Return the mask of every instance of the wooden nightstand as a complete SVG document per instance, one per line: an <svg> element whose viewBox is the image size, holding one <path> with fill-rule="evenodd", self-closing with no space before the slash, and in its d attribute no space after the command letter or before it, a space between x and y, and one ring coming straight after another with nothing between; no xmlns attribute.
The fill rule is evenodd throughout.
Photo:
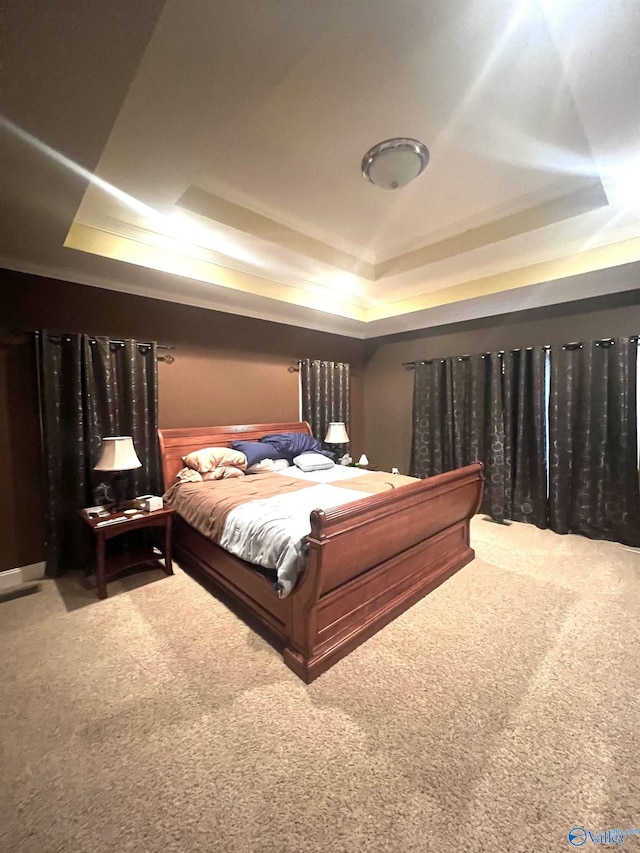
<svg viewBox="0 0 640 853"><path fill-rule="evenodd" d="M151 512L137 511L135 515L127 515L123 512L110 512L108 516L100 517L89 517L86 510L81 510L81 516L92 532L95 540L96 577L99 597L103 599L107 597L106 584L118 575L131 567L159 559L155 549L159 549L164 559L166 574L173 574L171 547L172 519L174 510L168 506L161 509ZM148 528L164 528L164 544L148 545L139 548L124 550L118 554L107 554L106 542L131 531Z"/></svg>

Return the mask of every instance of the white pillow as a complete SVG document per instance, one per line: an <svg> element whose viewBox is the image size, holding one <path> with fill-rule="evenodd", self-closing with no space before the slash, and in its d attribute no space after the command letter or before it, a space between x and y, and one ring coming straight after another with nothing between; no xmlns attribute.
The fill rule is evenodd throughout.
<svg viewBox="0 0 640 853"><path fill-rule="evenodd" d="M293 462L298 468L304 472L309 472L328 469L335 466L334 461L327 457L319 453L307 452L294 457Z"/></svg>
<svg viewBox="0 0 640 853"><path fill-rule="evenodd" d="M246 473L250 474L270 472L277 472L285 469L289 467L289 462L285 459L265 459L247 468Z"/></svg>

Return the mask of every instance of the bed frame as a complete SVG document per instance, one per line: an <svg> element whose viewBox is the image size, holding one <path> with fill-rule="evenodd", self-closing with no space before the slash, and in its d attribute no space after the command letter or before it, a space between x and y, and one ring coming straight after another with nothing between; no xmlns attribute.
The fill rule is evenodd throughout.
<svg viewBox="0 0 640 853"><path fill-rule="evenodd" d="M482 464L475 464L358 500L356 504L311 513L308 564L296 587L286 599L279 599L264 572L223 550L176 516L173 530L174 557L184 569L212 581L215 588L227 594L239 613L262 626L281 649L285 663L308 684L473 559L475 555L469 543L469 521L479 508L483 489ZM234 440L256 440L269 433L296 432L312 434L308 422L296 422L159 430L165 488L172 484L187 452L209 446L229 446Z"/></svg>

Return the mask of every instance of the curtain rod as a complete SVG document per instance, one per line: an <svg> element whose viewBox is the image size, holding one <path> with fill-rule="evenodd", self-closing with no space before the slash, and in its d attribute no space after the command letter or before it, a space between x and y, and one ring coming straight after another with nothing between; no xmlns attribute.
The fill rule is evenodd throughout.
<svg viewBox="0 0 640 853"><path fill-rule="evenodd" d="M176 346L170 345L162 345L156 343L156 349L169 350L174 350ZM124 340L114 339L109 339L109 344L115 344L124 346L125 342ZM136 342L137 346L150 346L153 344L150 342ZM91 340L92 343L96 341L96 338L92 337Z"/></svg>
<svg viewBox="0 0 640 853"><path fill-rule="evenodd" d="M15 330L11 334L20 335L33 335L38 336L41 334L40 330L23 331ZM65 337L70 338L71 333L48 333L52 339L61 339ZM165 356L158 356L158 360L170 364L174 362L175 358L170 355ZM115 345L124 346L126 341L119 339L113 339L109 338L107 343ZM169 345L156 344L156 349L169 351L175 349L175 346ZM152 346L152 342L135 342L138 347L148 347ZM96 343L96 336L88 336L91 343Z"/></svg>
<svg viewBox="0 0 640 853"><path fill-rule="evenodd" d="M125 340L113 339L109 339L108 342L111 345L125 346ZM156 349L161 350L174 350L176 346L170 345L162 345L156 343ZM152 346L152 342L136 342L136 346L141 347L148 347ZM164 357L159 357L161 360L166 361L171 358L170 364L175 360L171 355ZM95 343L97 338L91 337L89 342Z"/></svg>
<svg viewBox="0 0 640 853"><path fill-rule="evenodd" d="M428 364L434 361L443 361L447 358L454 358L460 360L467 360L471 358L471 354L463 354L458 356L438 357L409 362L403 362L402 365L408 369L412 369L419 364ZM491 352L478 353L483 357L491 355ZM550 349L551 345L545 345L539 348L545 350ZM509 351L511 353L519 352L522 348L516 348ZM496 352L499 355L504 355L506 351L500 350ZM534 347L525 347L524 350L532 350Z"/></svg>
<svg viewBox="0 0 640 853"><path fill-rule="evenodd" d="M292 373L296 372L300 372L301 364L307 359L296 359L293 365L288 366L288 372ZM355 372L358 368L347 362L334 362L334 367L343 366L341 365L348 364L351 371ZM317 359L317 361L325 362L330 361L327 359Z"/></svg>
<svg viewBox="0 0 640 853"><path fill-rule="evenodd" d="M443 361L448 357L437 357L433 358L401 363L400 364L408 370L414 369L417 364L428 364L434 361ZM562 349L578 349L583 347L583 342L579 341L574 341L562 345ZM607 344L611 344L615 339L611 337L595 340L596 345ZM523 347L515 348L508 351L511 354L519 352L523 349L529 351L534 350L534 346ZM459 360L467 360L472 357L469 353L457 356L450 356L447 358L455 358ZM539 347L539 349L547 351L551 349L552 345L547 344ZM639 335L629 336L631 341L638 341ZM492 354L491 352L478 353L484 358ZM504 355L507 351L499 350L497 355Z"/></svg>
<svg viewBox="0 0 640 853"><path fill-rule="evenodd" d="M40 330L23 331L15 330L11 334L20 335L32 334L37 335L41 334ZM176 348L174 345L168 345L156 344L156 349L171 350ZM58 333L52 332L48 334L52 337L70 337L71 333ZM125 341L121 339L112 339L110 338L108 342L112 344L124 345ZM137 342L137 345L142 346L151 346L153 342ZM91 342L95 342L97 336L90 335Z"/></svg>

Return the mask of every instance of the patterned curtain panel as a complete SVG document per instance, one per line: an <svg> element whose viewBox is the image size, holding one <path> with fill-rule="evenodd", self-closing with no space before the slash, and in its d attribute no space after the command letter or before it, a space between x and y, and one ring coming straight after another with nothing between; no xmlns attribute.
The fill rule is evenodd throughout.
<svg viewBox="0 0 640 853"><path fill-rule="evenodd" d="M531 522L543 527L547 527L547 506L545 452L545 350L517 350L509 354L495 353L437 360L415 365L413 412L412 475L423 477L460 467L476 460L484 462L485 486L481 510L497 521L508 519Z"/></svg>
<svg viewBox="0 0 640 853"><path fill-rule="evenodd" d="M309 360L301 361L302 419L310 423L314 436L323 443L330 422L344 422L348 433L350 417L350 390L349 386L350 364L329 361ZM344 451L348 452L348 444Z"/></svg>
<svg viewBox="0 0 640 853"><path fill-rule="evenodd" d="M51 335L44 332L37 335L40 401L46 485L47 543L46 574L51 577L60 576L67 568L79 568L84 566L84 532L77 510L97 502L96 489L104 476L92 471L101 454L101 438L108 435L131 435L142 467L129 473L130 494L158 493L162 482L157 440L157 357L155 344L140 345L131 339L115 345L105 338L95 338L80 334Z"/></svg>
<svg viewBox="0 0 640 853"><path fill-rule="evenodd" d="M551 529L559 533L579 533L594 539L608 539L634 546L640 546L640 499L638 479L636 390L637 339L617 338L610 341L595 341L585 345L554 346L551 350L550 401L549 407L550 475L549 517Z"/></svg>
<svg viewBox="0 0 640 853"><path fill-rule="evenodd" d="M484 463L485 484L481 510L499 521L504 520L508 494L504 489L510 484L510 472L504 452L505 434L503 410L502 356L499 352L451 359L453 378L454 432L454 456L455 468L477 461Z"/></svg>
<svg viewBox="0 0 640 853"><path fill-rule="evenodd" d="M444 359L415 365L411 474L423 478L479 460L485 464L485 490L481 510L496 520L510 519L530 523L562 533L571 532L640 546L640 509L636 393L637 337L572 346L516 350L509 353ZM550 366L549 416L547 421L545 377L547 359ZM547 472L547 445L550 452Z"/></svg>
<svg viewBox="0 0 640 853"><path fill-rule="evenodd" d="M510 468L510 477L505 482L505 517L516 521L532 523L541 528L548 527L546 449L545 367L549 352L539 347L512 351L504 356L505 459Z"/></svg>
<svg viewBox="0 0 640 853"><path fill-rule="evenodd" d="M498 353L438 360L416 364L414 380L411 475L421 477L430 476L478 461L485 464L485 488L481 510L502 521L509 505L507 484L510 485L510 469L504 453L505 433L503 408L502 355Z"/></svg>
<svg viewBox="0 0 640 853"><path fill-rule="evenodd" d="M411 451L410 476L424 478L454 469L454 428L450 358L416 363L414 373L412 447Z"/></svg>

